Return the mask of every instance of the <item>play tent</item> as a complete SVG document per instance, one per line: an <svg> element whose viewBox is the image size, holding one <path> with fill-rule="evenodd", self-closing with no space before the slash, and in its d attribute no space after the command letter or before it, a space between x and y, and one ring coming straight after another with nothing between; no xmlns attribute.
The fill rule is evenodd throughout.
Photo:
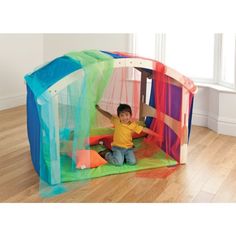
<svg viewBox="0 0 236 236"><path fill-rule="evenodd" d="M193 102L193 96L198 91L193 82L181 74L157 61L125 53L93 50L78 52L71 52L55 59L25 76L27 91L27 124L31 155L33 165L40 178L51 185L55 185L66 182L76 181L108 175L155 168L165 166L171 166L185 163L187 159L187 146L190 133ZM146 137L144 134L134 135L135 152L138 161L136 165L113 166L107 163L97 153L111 145L113 128L109 120L97 112L94 105L99 104L103 109L116 115L116 108L121 103L127 103L132 107L133 117L141 124L148 127L162 137L158 140L150 136Z"/></svg>

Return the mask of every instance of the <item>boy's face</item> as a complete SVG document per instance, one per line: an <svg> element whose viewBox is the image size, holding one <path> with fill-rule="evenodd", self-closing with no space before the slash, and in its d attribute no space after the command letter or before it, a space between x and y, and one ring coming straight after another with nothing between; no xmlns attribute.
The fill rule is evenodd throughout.
<svg viewBox="0 0 236 236"><path fill-rule="evenodd" d="M121 123L128 124L130 123L131 119L131 114L129 112L125 111L123 113L122 111L119 115L119 118L121 122Z"/></svg>

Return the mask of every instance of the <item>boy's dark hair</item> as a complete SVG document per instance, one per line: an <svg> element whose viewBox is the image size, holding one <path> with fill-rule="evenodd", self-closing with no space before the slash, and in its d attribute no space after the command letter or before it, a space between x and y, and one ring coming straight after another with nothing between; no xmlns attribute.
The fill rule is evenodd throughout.
<svg viewBox="0 0 236 236"><path fill-rule="evenodd" d="M119 117L120 113L125 112L129 112L130 114L131 115L132 115L132 111L131 107L127 104L120 104L117 109L117 114Z"/></svg>

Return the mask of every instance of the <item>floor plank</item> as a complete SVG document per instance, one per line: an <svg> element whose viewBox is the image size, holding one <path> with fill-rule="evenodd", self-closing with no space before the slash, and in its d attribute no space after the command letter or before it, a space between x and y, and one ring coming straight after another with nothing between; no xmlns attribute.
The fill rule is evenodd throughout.
<svg viewBox="0 0 236 236"><path fill-rule="evenodd" d="M202 127L193 126L191 136L190 143L188 147L188 161L186 165L179 165L173 173L163 178L158 177L146 178L135 174L135 172L98 178L82 182L69 183L64 185L70 190L60 195L49 198L43 198L39 196L42 191L41 184L31 162L26 123L26 110L24 105L16 108L2 111L0 113L0 202L83 202L87 203L96 202L140 202L144 203L153 202L191 202L195 203L200 202L236 202L236 137L227 136L218 134L206 128Z"/></svg>

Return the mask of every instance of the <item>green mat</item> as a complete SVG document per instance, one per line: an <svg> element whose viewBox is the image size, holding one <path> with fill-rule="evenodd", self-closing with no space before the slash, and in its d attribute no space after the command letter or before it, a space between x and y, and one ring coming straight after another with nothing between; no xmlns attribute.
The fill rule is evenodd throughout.
<svg viewBox="0 0 236 236"><path fill-rule="evenodd" d="M65 155L61 155L61 167L62 171L61 174L61 178L62 182L66 182L82 180L100 177L108 175L118 174L130 172L147 169L151 169L160 167L171 166L177 165L177 161L170 157L165 155L167 154L161 150L156 153L150 157L146 158L138 159L137 164L132 166L130 165L115 166L110 164L106 164L96 168L86 169L82 169L84 170L78 169L73 172L71 168L72 164L72 159ZM143 138L134 139L135 150L138 150L141 146ZM101 145L91 146L91 149L98 151L105 149Z"/></svg>

